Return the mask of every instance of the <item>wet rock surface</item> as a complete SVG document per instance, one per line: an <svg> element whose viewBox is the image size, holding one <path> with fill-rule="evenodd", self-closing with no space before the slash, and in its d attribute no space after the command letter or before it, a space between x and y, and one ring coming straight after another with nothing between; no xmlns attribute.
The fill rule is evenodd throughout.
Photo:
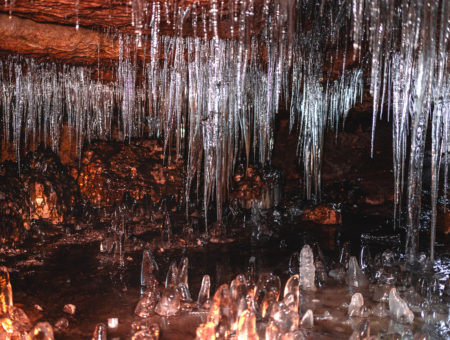
<svg viewBox="0 0 450 340"><path fill-rule="evenodd" d="M335 205L319 205L313 208L309 208L304 210L304 212L302 216L302 220L306 221L310 221L318 224L331 225L336 225L342 223L342 216L339 208Z"/></svg>
<svg viewBox="0 0 450 340"><path fill-rule="evenodd" d="M0 245L8 245L23 239L26 231L30 229L30 210L31 202L27 191L24 185L19 179L16 167L11 164L1 164L0 171Z"/></svg>
<svg viewBox="0 0 450 340"><path fill-rule="evenodd" d="M273 168L269 169L258 169L255 167L248 167L245 171L244 166L241 166L234 176L234 187L230 193L230 200L236 199L242 208L249 209L255 204L259 205L261 209L269 209L279 205L281 199L283 187L281 173L277 170Z"/></svg>
<svg viewBox="0 0 450 340"><path fill-rule="evenodd" d="M450 233L450 208L443 206L445 205L440 205L439 207L438 205L437 222L437 232L442 234L449 235Z"/></svg>
<svg viewBox="0 0 450 340"><path fill-rule="evenodd" d="M137 201L145 199L157 204L164 197L170 197L177 201L182 198L184 181L182 163L175 163L168 165L163 164L163 148L155 141L148 140L129 144L121 143L98 142L93 144L84 151L80 164L79 171L75 166L70 172L78 183L82 197L94 207L112 207L120 203L127 197Z"/></svg>
<svg viewBox="0 0 450 340"><path fill-rule="evenodd" d="M23 163L23 167L21 171L21 178L28 193L31 201L30 218L36 220L44 220L54 225L63 223L73 225L76 219L80 217L81 205L81 199L78 187L73 179L69 174L67 168L62 165L57 155L48 149L39 148L36 152L28 154Z"/></svg>
<svg viewBox="0 0 450 340"><path fill-rule="evenodd" d="M2 216L1 234L2 244L11 244L11 242L22 241L29 236L45 233L64 233L65 228L74 231L85 229L89 223L120 225L122 223L133 224L135 232L141 233L146 231L163 219L161 208L172 209L175 201L180 203L184 188L182 162L164 165L162 149L155 140L129 144L98 142L87 149L79 162L75 160L62 165L57 155L49 149L39 148L33 153L29 153L22 161L20 176L15 163L2 163L0 175L0 216Z"/></svg>
<svg viewBox="0 0 450 340"><path fill-rule="evenodd" d="M0 180L1 191L0 198L0 213L2 217L2 228L1 237L6 245L9 241L23 241L28 236L34 236L40 232L35 223L43 223L55 226L64 223L69 226L73 224L80 212L80 198L78 187L58 158L52 151L41 148L30 154L22 161L20 174L16 164L6 163L2 166Z"/></svg>
<svg viewBox="0 0 450 340"><path fill-rule="evenodd" d="M141 141L129 143L96 142L86 149L80 161L66 162L65 169L54 154L48 151L40 151L24 159L21 178L2 165L4 196L0 196L5 207L12 201L15 208L9 211L11 219L21 216L5 235L26 234L26 229L14 226L27 220L32 221L31 230L40 231L40 236L24 248L13 248L0 262L10 268L16 303L23 307L31 322L49 321L55 331L55 339L89 339L99 324L103 324L109 336L127 339L134 333L138 336L160 335L160 339L195 339L197 327L202 323L204 332L215 330L206 323L207 309L197 311L196 302L203 275L210 275L212 296L222 283L231 283L238 273L245 273L259 283L259 278L278 277L283 287L289 276L300 271L299 249L305 244L311 244L310 265L314 261L316 291L302 295L299 334L316 339L349 338L352 333L363 334L366 327L353 317L348 319L349 302L356 288L364 297L364 307L358 312L365 317L371 313L382 320L371 321L371 334L400 335L418 331L418 325L389 327L388 294L394 284L407 284L405 268L393 265L402 249L402 230L392 231L390 200L372 202L370 198L385 190L384 179L377 180L385 169L366 167L361 163L348 172L344 163L340 177L328 176L324 186L323 204L303 201L301 175L289 173L296 167L286 163L279 171L251 168L245 173L236 171L234 192L230 196L224 223L213 223L210 227L210 238L204 234L201 209L192 202L188 222L184 213L184 181L181 162L165 167L163 161L163 152L157 141ZM151 249L159 270L150 280L157 280L158 290L142 295L143 287L139 287L142 255L145 249ZM185 256L190 259L189 288L185 289L184 282L164 274ZM281 184L285 193L277 204L264 205L266 189L273 183ZM407 290L399 290L401 296L418 308L434 285L423 282L420 300ZM442 238L438 251L442 255L440 273L445 273L450 263L445 254L448 238ZM349 266L350 255L358 255L363 244L366 248L362 267L355 272L355 258ZM386 287L386 300L371 298L378 289L372 285L376 279ZM242 332L252 332L252 313L245 313ZM379 252L387 247L394 250L372 260L366 249ZM278 308L287 316L291 314L286 305L293 302L286 298ZM76 305L76 313L69 314L63 311L66 304ZM118 326L113 329L106 326L110 318L118 318ZM259 302L269 304L272 292L266 296L261 295ZM300 323L309 309L312 315L304 325ZM19 207L28 207L29 215L20 215ZM14 190L19 190L24 203L12 195ZM32 207L37 198L42 197L41 207ZM178 288L165 290L165 281ZM353 179L353 171L357 171L362 180ZM391 163L387 158L383 166L388 169ZM334 206L327 202L339 203L341 211ZM445 283L446 273L437 279ZM209 300L204 291L201 300ZM348 135L362 133L357 129ZM273 309L265 311L269 318ZM357 281L350 290L347 285ZM267 201L276 202L273 195ZM201 304L208 307L211 300Z"/></svg>

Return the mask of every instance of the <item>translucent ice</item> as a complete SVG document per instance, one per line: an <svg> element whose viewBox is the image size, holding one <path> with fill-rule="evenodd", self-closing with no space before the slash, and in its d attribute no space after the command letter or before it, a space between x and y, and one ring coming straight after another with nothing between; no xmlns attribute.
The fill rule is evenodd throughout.
<svg viewBox="0 0 450 340"><path fill-rule="evenodd" d="M235 311L232 307L232 302L230 290L228 284L222 284L218 289L215 294L211 302L211 307L208 314L207 319L208 322L212 322L215 326L223 329L223 331L227 331L231 329L232 323L236 320Z"/></svg>
<svg viewBox="0 0 450 340"><path fill-rule="evenodd" d="M273 307L270 315L269 324L271 320L274 325L273 327L277 328L281 335L282 334L296 330L299 324L299 317L298 312L293 310L287 306L286 306L284 302L278 302L273 305Z"/></svg>
<svg viewBox="0 0 450 340"><path fill-rule="evenodd" d="M300 267L299 272L300 284L300 288L307 290L316 290L315 283L315 273L314 258L313 253L309 245L305 245L302 249L300 253Z"/></svg>
<svg viewBox="0 0 450 340"><path fill-rule="evenodd" d="M107 326L103 323L99 323L101 324L97 324L95 328L92 340L107 340Z"/></svg>
<svg viewBox="0 0 450 340"><path fill-rule="evenodd" d="M394 254L392 251L393 250L388 249L383 252L381 256L382 258L382 265L385 266L390 267L394 265L395 261Z"/></svg>
<svg viewBox="0 0 450 340"><path fill-rule="evenodd" d="M313 313L311 309L308 309L303 316L301 320L301 326L305 328L312 328L314 324L314 318Z"/></svg>
<svg viewBox="0 0 450 340"><path fill-rule="evenodd" d="M449 38L448 1L375 1L361 0L329 2L323 1L262 1L257 11L254 1L230 1L229 8L223 10L223 1L211 1L205 6L191 0L178 7L171 1L130 0L133 35L118 34L113 38L119 47L119 62L113 66L115 82L103 83L92 76L92 68L41 62L21 57L2 58L0 74L0 99L3 142L12 146L19 164L21 155L40 141L58 151L66 119L70 138L80 156L84 144L96 139L109 139L117 132L120 140L142 137L148 131L150 135L164 138L166 157L171 162L169 146L174 146L177 158L187 154L186 203L191 195L199 195L202 182L205 217L213 199L216 204L217 219L221 221L223 205L237 158L241 156L261 164L270 160L275 138L275 116L284 102L289 114L289 129L298 131L298 157L303 164L306 198L320 198L322 159L325 131L328 126L337 130L343 123L350 109L363 94L364 84L363 76L368 74L368 88L373 99L371 145L373 151L376 120L382 116L392 120L394 191L394 218L399 217L403 197L407 197L407 258L414 261L417 254L423 166L427 131L431 129L431 201L432 209L430 247L430 259L434 257L438 186L442 183L444 196L448 191L448 175L450 130L448 52ZM140 60L142 39L148 39L148 60ZM75 0L74 21L79 26L79 0ZM223 17L232 39L222 38ZM174 33L169 36L160 35L162 22ZM4 1L11 16L15 0ZM351 70L346 59L352 55ZM300 18L310 18L306 25ZM262 26L255 31L256 22Z"/></svg>
<svg viewBox="0 0 450 340"><path fill-rule="evenodd" d="M9 273L7 268L4 266L0 266L0 316L6 313L7 313L8 309L9 306L13 306L13 302L12 287L10 281Z"/></svg>
<svg viewBox="0 0 450 340"><path fill-rule="evenodd" d="M353 256L351 257L350 258L348 267L347 280L349 285L355 287L363 287L368 285L368 283L367 279L358 264L357 259Z"/></svg>
<svg viewBox="0 0 450 340"><path fill-rule="evenodd" d="M234 302L236 303L241 300L241 299L246 297L247 293L247 280L244 275L240 274L236 276L236 278L231 282L230 287L231 295ZM261 288L259 289L263 289L265 288Z"/></svg>
<svg viewBox="0 0 450 340"><path fill-rule="evenodd" d="M389 294L389 310L391 315L397 320L401 322L408 323L412 323L414 319L414 315L408 307L406 303L398 294L396 288L392 288Z"/></svg>
<svg viewBox="0 0 450 340"><path fill-rule="evenodd" d="M10 339L21 338L26 335L31 326L30 320L23 310L15 306L7 306L7 313L0 316L0 338Z"/></svg>
<svg viewBox="0 0 450 340"><path fill-rule="evenodd" d="M151 251L147 249L143 251L141 267L141 272L140 276L141 286L145 286L148 288L153 285L157 282L158 266Z"/></svg>
<svg viewBox="0 0 450 340"><path fill-rule="evenodd" d="M164 289L161 297L155 309L156 313L162 316L171 316L175 315L179 312L180 308L180 302L181 298L179 293L177 289L173 286L169 286Z"/></svg>
<svg viewBox="0 0 450 340"><path fill-rule="evenodd" d="M369 271L372 266L373 268L373 261L371 256L370 251L368 246L363 246L361 249L360 255L360 259L359 264L360 262L360 268L365 272Z"/></svg>
<svg viewBox="0 0 450 340"><path fill-rule="evenodd" d="M202 281L201 287L198 295L197 302L199 308L209 308L210 300L210 279L209 275L204 275Z"/></svg>
<svg viewBox="0 0 450 340"><path fill-rule="evenodd" d="M265 333L265 339L268 340L278 340L280 336L279 328L274 320L270 320L266 328Z"/></svg>
<svg viewBox="0 0 450 340"><path fill-rule="evenodd" d="M298 312L299 304L299 276L300 275L296 274L290 277L286 283L283 296L284 297L283 302L288 306L294 311Z"/></svg>
<svg viewBox="0 0 450 340"><path fill-rule="evenodd" d="M253 312L249 310L245 310L240 316L237 330L236 334L238 340L257 340L259 339L256 328L256 316Z"/></svg>
<svg viewBox="0 0 450 340"><path fill-rule="evenodd" d="M270 309L272 305L278 301L280 295L281 287L281 282L279 277L271 273L267 275L261 275L257 285L257 291L256 295L261 309L261 316L264 318L270 314Z"/></svg>
<svg viewBox="0 0 450 340"><path fill-rule="evenodd" d="M158 302L159 298L159 293L157 289L155 288L151 288L147 290L146 290L140 300L139 300L137 305L135 309L135 314L139 316L139 317L146 318L153 314L155 308Z"/></svg>
<svg viewBox="0 0 450 340"><path fill-rule="evenodd" d="M207 322L207 323L199 325L199 326L196 331L196 340L215 340L216 338L216 333L215 324L212 322Z"/></svg>
<svg viewBox="0 0 450 340"><path fill-rule="evenodd" d="M159 339L160 331L158 324L152 324L151 326L141 330L140 330L133 334L133 335L131 339L134 340L157 340Z"/></svg>
<svg viewBox="0 0 450 340"><path fill-rule="evenodd" d="M53 329L51 325L47 322L38 322L34 327L29 333L32 340L53 340L54 338ZM95 340L102 340L101 338L99 339L95 338Z"/></svg>
<svg viewBox="0 0 450 340"><path fill-rule="evenodd" d="M360 293L356 293L352 295L351 301L348 307L348 315L351 316L360 316L361 312L361 310L364 304L364 300L362 294Z"/></svg>
<svg viewBox="0 0 450 340"><path fill-rule="evenodd" d="M185 301L192 301L189 289L188 280L188 264L189 262L187 257L183 257L180 262L178 266L174 260L169 267L168 272L166 276L165 286L167 287L172 286L176 287L181 299Z"/></svg>

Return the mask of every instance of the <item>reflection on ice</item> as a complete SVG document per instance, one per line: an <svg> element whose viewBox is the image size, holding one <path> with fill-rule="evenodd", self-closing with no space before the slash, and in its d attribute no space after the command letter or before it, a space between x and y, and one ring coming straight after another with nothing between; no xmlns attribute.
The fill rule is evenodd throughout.
<svg viewBox="0 0 450 340"><path fill-rule="evenodd" d="M335 329L348 329L350 339L374 339L397 335L408 338L428 336L430 340L438 328L443 335L441 324L447 322L448 314L444 300L435 295L426 293L424 297L410 284L413 273L404 271L397 261L389 259L388 252L384 252L384 261L371 263L373 270L378 272L394 270L398 275L397 286L386 283L383 275L366 278L354 257L350 256L348 263L337 264L333 266L348 268L347 276L355 278L348 282L358 282L358 285L336 280L327 276L322 286L313 290L302 289L299 273L290 276L282 288L280 277L272 273L260 273L256 279L251 267L247 273L237 275L229 284L225 283L219 286L209 304L209 290L211 283L208 275L204 275L196 304L181 298L175 282L180 282L174 273L188 263L187 259L172 263L169 267L168 282L167 288L160 288L152 295L147 291L136 306L136 313L139 317L133 325L142 325L134 329L135 339L145 339L144 334L149 334L149 330L139 328L154 322L160 323L161 335L167 330L167 322L157 318L157 314L183 322L191 317L199 317L196 333L196 340L217 339L303 339L320 334L320 329L328 327ZM305 246L302 251L304 255L303 265L308 264L306 274L314 272L315 262L320 261L319 256L315 260L310 246ZM138 309L146 309L146 313L138 314ZM409 276L409 281L400 277ZM322 260L328 262L322 253ZM189 290L187 283L182 286Z"/></svg>
<svg viewBox="0 0 450 340"><path fill-rule="evenodd" d="M52 326L47 322L38 322L33 329L29 319L23 310L13 305L12 296L12 289L10 281L9 273L6 267L2 266L0 268L0 339L10 340L11 339L38 340L42 339L47 340L53 340L54 338Z"/></svg>
<svg viewBox="0 0 450 340"><path fill-rule="evenodd" d="M389 294L389 308L390 312L395 319L399 321L408 323L412 323L414 319L414 315L408 307L406 303L398 294L396 288L392 288Z"/></svg>

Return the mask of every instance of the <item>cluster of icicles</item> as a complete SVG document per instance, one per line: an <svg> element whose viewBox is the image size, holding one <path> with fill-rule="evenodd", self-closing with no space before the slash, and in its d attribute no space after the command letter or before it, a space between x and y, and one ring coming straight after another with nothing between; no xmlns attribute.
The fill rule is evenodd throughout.
<svg viewBox="0 0 450 340"><path fill-rule="evenodd" d="M0 266L0 338L7 340L13 339L30 340L36 340L40 339L47 340L54 340L53 327L47 322L39 322L33 327L32 327L29 319L23 310L18 307L13 305L12 287L10 281L8 269L4 266Z"/></svg>
<svg viewBox="0 0 450 340"><path fill-rule="evenodd" d="M280 278L273 273L255 274L255 258L250 258L249 269L246 274L240 274L229 284L221 284L211 299L210 296L211 281L209 275L204 275L197 300L193 300L190 293L188 279L188 259L183 256L178 265L175 260L170 266L164 284L160 285L157 279L159 275L157 263L150 250L144 250L141 271L141 285L146 288L135 309L135 313L139 318L134 320L132 327L133 339L157 339L160 333L159 316L164 318L188 316L193 313L203 320L196 330L196 340L227 339L257 340L296 339L300 340L308 337L314 325L314 320L326 320L344 324L348 318L361 321L361 325L354 326L355 330L350 339L378 339L370 334L369 317L382 318L389 317L401 324L412 324L415 316L408 304L424 317L430 313L434 316L426 322L438 322L441 317L431 311L435 308L420 301L425 301L412 287L404 286L395 268L393 253L389 250L380 255L379 267L375 267L367 248L361 252L360 261L348 255L344 246L341 257L341 264L329 271L318 246L313 248L306 244L300 252L294 254L290 264L291 275L282 291ZM312 308L314 299L321 299L313 293L321 286L328 285L330 280L346 282L354 293L348 305L345 318L329 313L314 315ZM369 283L373 295L371 299L378 303L372 307L370 303L365 303L361 292L368 292ZM105 337L94 337L97 339L106 339L106 326L100 323L95 331L97 336L102 331ZM400 283L402 295L408 296L408 303L401 298L394 283Z"/></svg>
<svg viewBox="0 0 450 340"><path fill-rule="evenodd" d="M178 7L176 2L132 0L132 21L137 36L117 36L120 51L116 82L105 84L93 80L88 68L36 63L32 60L7 59L0 67L0 101L5 141L14 143L19 160L22 144L38 137L57 150L63 122L66 121L80 153L84 143L94 138L111 138L114 121L122 139L140 137L147 133L164 138L166 148L175 146L178 156L187 155L186 197L199 192L202 181L204 210L215 197L218 221L222 219L222 208L237 158L264 163L270 161L274 140L274 119L281 103L290 111L290 128L299 134L297 153L304 166L306 198L319 198L324 131L328 127L338 128L363 91L363 68L370 64L370 90L373 97L373 130L378 116L386 116L393 121L394 188L395 216L399 216L405 184L407 188L408 226L407 251L412 262L417 254L424 151L428 121L432 123L432 221L431 258L434 257L434 241L440 168L444 168L443 193L447 192L450 107L450 85L448 56L450 28L450 12L447 0L361 0L345 1L264 0L261 7L252 0L223 2L212 0L205 6L194 2ZM161 21L172 25L174 36L160 36ZM222 37L219 29L222 20L229 24L230 39ZM146 58L142 64L136 57L137 49L144 49ZM189 38L184 35L185 23L190 23Z"/></svg>

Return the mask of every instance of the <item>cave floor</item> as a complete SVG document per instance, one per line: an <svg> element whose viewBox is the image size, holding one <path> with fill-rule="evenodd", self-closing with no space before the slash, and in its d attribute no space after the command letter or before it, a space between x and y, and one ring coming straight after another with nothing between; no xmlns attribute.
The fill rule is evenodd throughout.
<svg viewBox="0 0 450 340"><path fill-rule="evenodd" d="M86 339L92 336L95 325L114 317L119 318L119 328L110 333L109 338L119 337L125 339L130 337L131 324L138 318L133 313L140 296L140 267L143 247L161 237L159 233L152 232L128 239L125 243L122 254L107 254L100 251L101 240L108 238L105 233L90 226L85 229L68 235L48 235L31 247L15 254L11 250L3 263L10 269L15 305L23 308L33 323L46 320L55 326L63 318L68 319L68 327L55 328L55 339ZM384 217L365 214L362 210L360 215L343 215L343 224L338 226L322 225L302 221L285 213L282 224L267 222L264 230L243 219L227 231L229 238L221 243L202 243L201 232L194 235L192 244L182 246L175 240L167 250L155 250L154 255L159 267L159 281L163 282L170 263L186 255L189 260L189 283L192 296L195 301L204 273L211 276L211 295L221 283L229 283L238 273L247 273L250 256L256 258L256 269L258 274L271 272L280 276L283 287L289 275L289 260L292 254L299 251L304 244L317 242L327 258L336 259L340 248L347 241L351 242L350 253L357 256L361 245L368 245L373 255L388 248L397 253L401 249L401 232L392 231L390 221ZM305 306L313 306L316 319L315 327L308 331L309 339L346 339L352 334L352 321L347 321L345 303L349 303L351 296L355 291L332 280L313 294L303 296ZM178 316L163 318L155 316L154 321L160 323L161 339L195 339L195 328L207 315L182 313ZM449 275L450 267L449 238L441 238L437 246L442 274ZM387 319L371 320L372 334L389 326ZM73 316L62 311L65 304L76 305L76 311ZM320 320L320 315L324 315L327 310L335 320ZM173 224L182 223L183 218L179 216L179 221L175 217ZM415 327L420 329L424 321L418 321ZM369 296L369 291L362 289L363 296ZM361 224L365 225L364 232L360 229ZM263 221L273 220L272 216ZM283 213L283 209L274 209Z"/></svg>

